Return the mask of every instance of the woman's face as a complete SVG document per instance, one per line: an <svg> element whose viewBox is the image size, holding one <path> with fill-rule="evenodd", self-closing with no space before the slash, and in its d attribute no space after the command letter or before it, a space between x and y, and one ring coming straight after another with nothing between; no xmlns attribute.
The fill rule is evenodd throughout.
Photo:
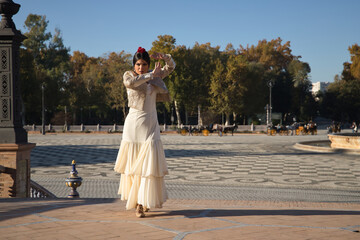
<svg viewBox="0 0 360 240"><path fill-rule="evenodd" d="M140 75L140 74L144 74L148 72L149 68L149 67L148 63L144 60L143 59L139 59L135 64L134 69L135 67L135 72Z"/></svg>

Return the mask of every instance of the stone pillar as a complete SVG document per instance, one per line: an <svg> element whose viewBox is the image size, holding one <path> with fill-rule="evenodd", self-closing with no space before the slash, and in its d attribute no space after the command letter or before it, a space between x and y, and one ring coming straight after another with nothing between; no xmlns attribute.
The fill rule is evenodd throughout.
<svg viewBox="0 0 360 240"><path fill-rule="evenodd" d="M30 189L30 153L35 144L28 144L27 133L23 127L21 119L21 107L19 65L19 50L21 42L26 38L16 28L11 16L18 12L20 5L15 3L11 0L0 0L0 13L2 17L0 24L0 164L3 170L0 174L0 198L13 197L28 197Z"/></svg>
<svg viewBox="0 0 360 240"><path fill-rule="evenodd" d="M19 197L24 198L29 197L30 191L30 153L32 148L35 147L35 144L27 143L25 144L0 144L0 165L3 166L3 173L0 173L0 198Z"/></svg>

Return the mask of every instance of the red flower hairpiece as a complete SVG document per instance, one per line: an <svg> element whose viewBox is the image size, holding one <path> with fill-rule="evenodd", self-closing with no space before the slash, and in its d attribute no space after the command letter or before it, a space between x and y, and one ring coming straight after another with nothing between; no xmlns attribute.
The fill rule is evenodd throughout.
<svg viewBox="0 0 360 240"><path fill-rule="evenodd" d="M143 48L141 47L139 47L137 51L139 53L143 53L147 51Z"/></svg>

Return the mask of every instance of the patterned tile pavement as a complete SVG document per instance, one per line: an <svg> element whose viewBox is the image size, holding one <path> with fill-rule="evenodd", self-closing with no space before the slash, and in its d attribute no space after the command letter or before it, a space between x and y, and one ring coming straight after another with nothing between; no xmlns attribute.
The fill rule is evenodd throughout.
<svg viewBox="0 0 360 240"><path fill-rule="evenodd" d="M271 136L261 135L207 136L182 136L174 134L161 135L170 172L166 179L170 197L178 199L235 199L292 200L301 199L311 201L360 201L360 155L353 155L334 153L307 152L293 148L294 144L301 141L320 140L326 140L328 135L323 131L315 136ZM79 191L82 197L105 197L115 198L119 181L119 175L112 170L121 139L121 134L78 134L36 135L29 135L29 142L37 143L37 147L32 151L31 160L31 169L32 179L44 186L60 197L66 197L68 191L63 181L69 174L71 161L75 159L77 163L77 169L84 182Z"/></svg>

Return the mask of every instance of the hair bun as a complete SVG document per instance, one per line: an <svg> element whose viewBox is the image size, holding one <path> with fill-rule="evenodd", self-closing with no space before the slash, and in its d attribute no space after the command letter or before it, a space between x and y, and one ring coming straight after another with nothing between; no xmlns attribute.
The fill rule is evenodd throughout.
<svg viewBox="0 0 360 240"><path fill-rule="evenodd" d="M137 51L139 53L143 53L147 51L143 48L141 47L139 47Z"/></svg>

